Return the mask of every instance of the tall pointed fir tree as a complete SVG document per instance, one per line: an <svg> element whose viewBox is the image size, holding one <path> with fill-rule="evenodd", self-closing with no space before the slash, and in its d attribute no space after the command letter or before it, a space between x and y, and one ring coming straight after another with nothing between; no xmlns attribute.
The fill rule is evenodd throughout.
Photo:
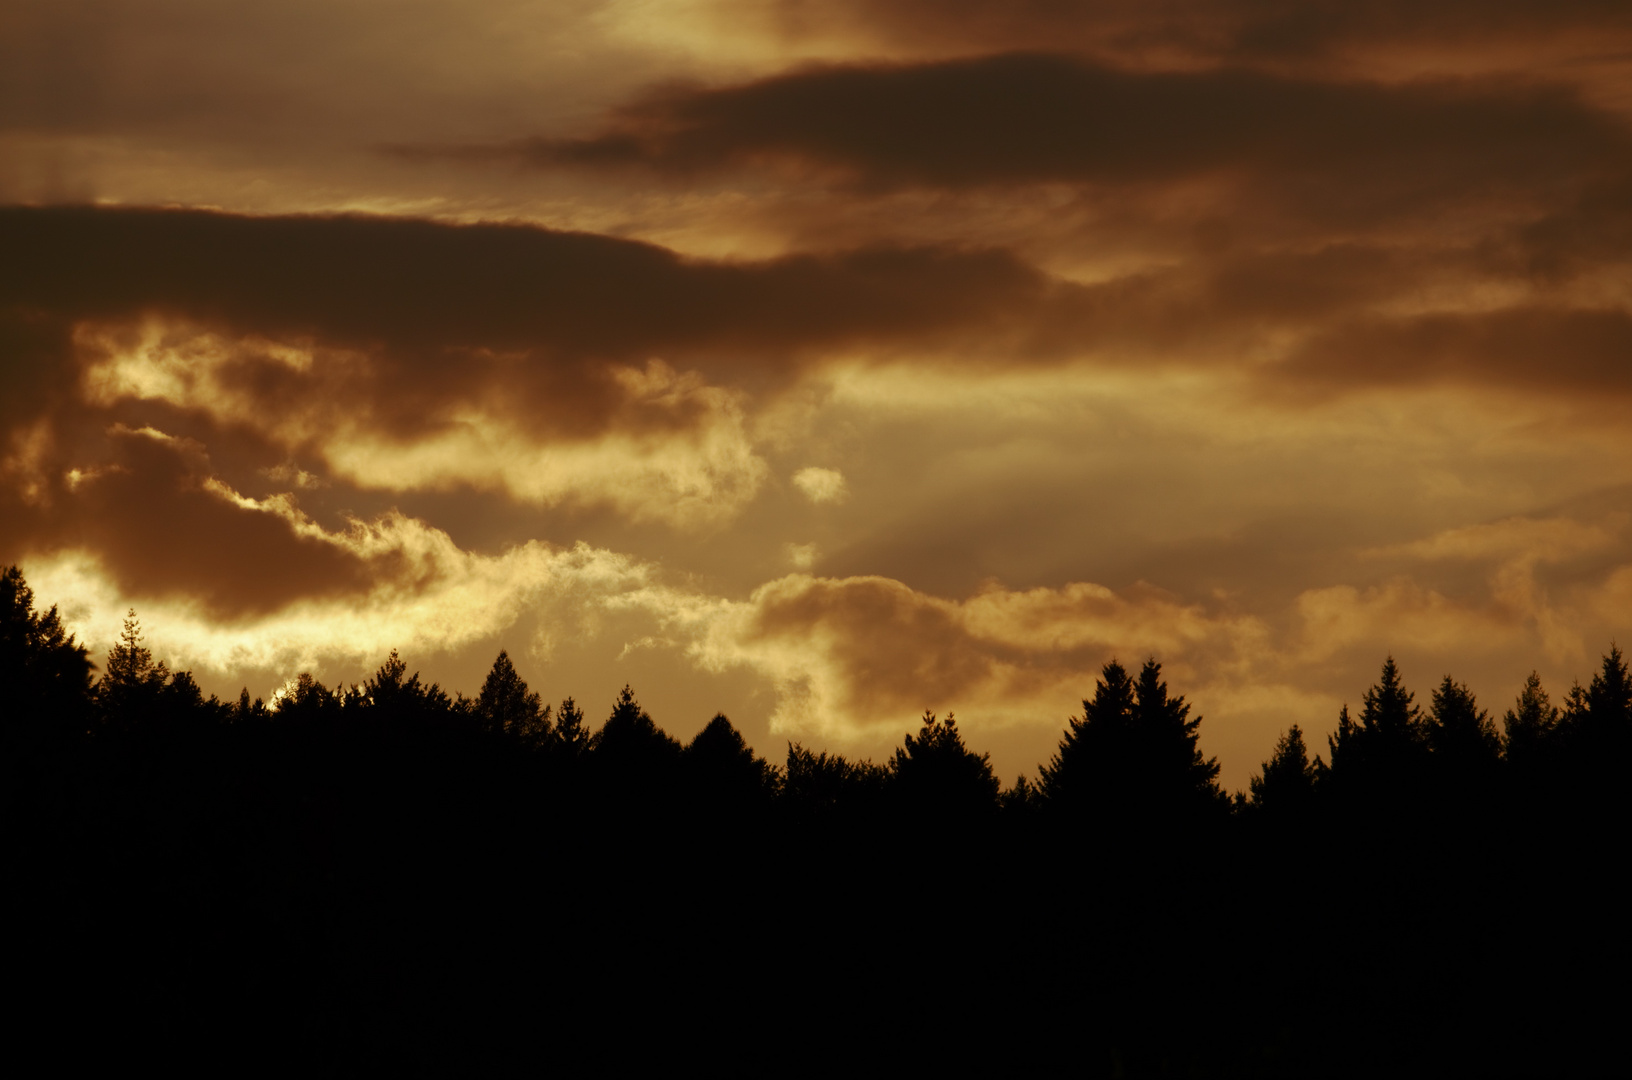
<svg viewBox="0 0 1632 1080"><path fill-rule="evenodd" d="M1284 820L1295 820L1307 817L1312 809L1319 777L1324 768L1319 756L1310 761L1301 728L1294 723L1278 740L1271 758L1262 764L1259 774L1249 779L1249 805L1254 811Z"/></svg>
<svg viewBox="0 0 1632 1080"><path fill-rule="evenodd" d="M1509 765L1518 770L1530 770L1539 766L1553 746L1559 721L1559 710L1552 705L1537 672L1532 671L1514 704L1504 715L1505 752Z"/></svg>
<svg viewBox="0 0 1632 1080"><path fill-rule="evenodd" d="M1039 789L1045 805L1057 815L1093 821L1104 827L1126 830L1180 826L1225 813L1229 803L1217 780L1219 766L1216 759L1204 757L1198 747L1200 717L1190 717L1190 707L1181 696L1170 696L1158 663L1152 658L1142 668L1136 682L1117 660L1106 663L1092 699L1085 700L1082 718L1072 718L1055 755L1040 771Z"/></svg>
<svg viewBox="0 0 1632 1080"><path fill-rule="evenodd" d="M485 681L475 705L475 711L483 727L490 732L507 734L529 745L542 744L550 734L550 707L541 703L540 695L530 691L525 681L521 679L506 651L501 649Z"/></svg>
<svg viewBox="0 0 1632 1080"><path fill-rule="evenodd" d="M160 711L162 694L170 675L164 662L154 663L151 651L143 644L143 631L133 608L127 612L120 636L109 652L104 667L104 675L97 685L96 694L104 723L116 728L134 729L154 727Z"/></svg>
<svg viewBox="0 0 1632 1080"><path fill-rule="evenodd" d="M1478 707L1475 697L1465 684L1457 683L1448 674L1432 695L1430 708L1424 725L1426 742L1433 756L1437 772L1448 780L1453 776L1467 778L1477 775L1490 775L1498 765L1501 754L1501 740L1488 713Z"/></svg>
<svg viewBox="0 0 1632 1080"><path fill-rule="evenodd" d="M80 735L85 729L93 666L84 647L66 632L55 606L43 614L35 612L32 592L16 565L0 570L0 701L7 716L4 737L20 751L33 752L60 745Z"/></svg>
<svg viewBox="0 0 1632 1080"><path fill-rule="evenodd" d="M1395 658L1388 656L1383 664L1378 683L1366 691L1358 723L1350 719L1346 705L1336 733L1331 738L1331 776L1335 788L1355 794L1395 796L1419 789L1429 749L1426 728L1421 708L1414 703L1414 694L1405 689Z"/></svg>

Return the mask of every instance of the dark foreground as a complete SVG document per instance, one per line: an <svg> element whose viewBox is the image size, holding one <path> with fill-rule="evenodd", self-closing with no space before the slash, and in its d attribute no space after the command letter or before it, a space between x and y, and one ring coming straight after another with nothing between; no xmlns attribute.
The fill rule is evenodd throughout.
<svg viewBox="0 0 1632 1080"><path fill-rule="evenodd" d="M481 698L451 700L390 661L366 686L338 695L311 684L274 714L256 703L219 704L140 654L111 656L100 684L74 668L68 642L30 610L5 636L5 839L13 915L7 966L14 1030L57 1063L99 1060L349 1072L422 1067L608 1071L630 1067L764 1073L947 1069L1116 1076L1573 1075L1613 1068L1625 1044L1628 996L1626 728L1614 719L1616 652L1576 712L1553 717L1543 752L1456 756L1440 698L1421 716L1421 753L1388 742L1388 668L1352 741L1285 783L1286 739L1248 799L1225 800L1197 754L1181 698L1158 702L1190 737L1167 788L1131 733L1156 720L1155 691L1110 665L1040 782L1003 791L950 723L929 718L884 767L791 750L782 768L757 759L722 717L684 746L660 732L628 693L594 733L569 704L553 717L498 665Z"/></svg>

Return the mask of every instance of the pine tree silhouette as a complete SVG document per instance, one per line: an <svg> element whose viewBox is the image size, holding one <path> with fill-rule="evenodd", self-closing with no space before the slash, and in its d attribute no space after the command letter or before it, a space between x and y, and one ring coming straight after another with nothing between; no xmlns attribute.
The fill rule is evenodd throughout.
<svg viewBox="0 0 1632 1080"><path fill-rule="evenodd" d="M977 754L967 748L950 712L943 722L926 709L917 737L907 733L903 746L895 751L889 764L891 789L911 813L972 818L996 811L1000 783L991 766L989 754Z"/></svg>
<svg viewBox="0 0 1632 1080"><path fill-rule="evenodd" d="M1412 693L1405 689L1395 660L1389 655L1383 664L1378 683L1366 691L1358 723L1350 719L1346 705L1339 719L1338 729L1330 739L1332 781L1336 787L1358 798L1395 798L1418 790L1429 751L1426 724Z"/></svg>
<svg viewBox="0 0 1632 1080"><path fill-rule="evenodd" d="M119 639L109 652L104 667L104 673L95 690L104 721L114 727L133 731L155 729L159 724L163 691L171 675L163 662L154 663L151 651L144 645L140 623L133 608L128 610Z"/></svg>
<svg viewBox="0 0 1632 1080"><path fill-rule="evenodd" d="M778 770L753 752L741 734L724 714L717 714L684 749L683 763L692 787L692 801L716 813L733 812L751 816L777 794L780 780Z"/></svg>
<svg viewBox="0 0 1632 1080"><path fill-rule="evenodd" d="M0 701L10 721L4 725L8 736L18 740L17 750L31 753L57 747L84 732L86 705L90 697L93 666L85 649L65 630L55 605L42 615L34 610L34 596L17 566L8 566L0 575Z"/></svg>
<svg viewBox="0 0 1632 1080"><path fill-rule="evenodd" d="M530 745L541 745L551 735L550 707L541 703L540 695L531 691L516 671L505 650L501 649L476 700L475 711L485 729L491 732L508 734Z"/></svg>
<svg viewBox="0 0 1632 1080"><path fill-rule="evenodd" d="M550 746L564 760L573 761L587 753L594 734L586 727L584 713L576 704L574 699L570 696L563 699L557 712L556 722L551 733Z"/></svg>
<svg viewBox="0 0 1632 1080"><path fill-rule="evenodd" d="M1501 754L1501 740L1487 712L1478 708L1475 698L1465 684L1457 683L1447 674L1439 688L1434 691L1425 725L1426 742L1442 774L1465 777L1477 774L1490 774L1498 764Z"/></svg>
<svg viewBox="0 0 1632 1080"><path fill-rule="evenodd" d="M1039 786L1045 805L1058 814L1094 819L1123 828L1167 828L1226 812L1229 800L1217 783L1219 762L1203 756L1198 748L1200 717L1190 718L1190 707L1182 697L1170 697L1158 663L1150 658L1142 668L1137 683L1115 659L1105 665L1092 699L1085 700L1082 718L1072 718L1052 761L1041 769Z"/></svg>
<svg viewBox="0 0 1632 1080"><path fill-rule="evenodd" d="M1260 774L1249 779L1250 807L1281 818L1294 818L1311 813L1320 774L1325 768L1318 756L1310 762L1301 728L1294 723L1278 740L1272 757L1261 766Z"/></svg>
<svg viewBox="0 0 1632 1080"><path fill-rule="evenodd" d="M1552 705L1537 672L1532 671L1514 704L1504 715L1505 750L1508 761L1517 768L1528 768L1538 765L1552 748L1559 722L1560 710Z"/></svg>

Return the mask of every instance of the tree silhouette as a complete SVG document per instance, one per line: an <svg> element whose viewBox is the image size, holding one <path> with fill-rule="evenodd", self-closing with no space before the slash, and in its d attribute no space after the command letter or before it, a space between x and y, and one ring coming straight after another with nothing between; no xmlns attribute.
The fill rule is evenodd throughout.
<svg viewBox="0 0 1632 1080"><path fill-rule="evenodd" d="M111 981L120 1011L149 1024L178 1009L259 1018L300 1052L361 1016L368 1064L384 1045L426 1046L418 1027L491 1036L551 1015L601 1061L610 1038L628 1037L627 1015L594 1026L634 970L666 996L708 971L741 988L734 999L700 998L663 1047L736 1016L740 1030L831 1001L880 1009L959 985L986 991L999 1033L1026 1032L1037 1070L1169 1075L1308 1075L1450 1061L1471 1074L1547 1074L1562 1048L1614 1031L1616 1002L1599 991L1623 918L1612 874L1625 837L1625 745L1632 732L1632 677L1617 645L1556 710L1533 672L1505 719L1507 770L1497 765L1495 728L1466 686L1447 677L1420 711L1390 658L1357 715L1341 711L1330 773L1292 724L1249 784L1248 814L1221 816L1216 763L1199 752L1199 716L1169 690L1154 659L1133 674L1111 661L1035 786L1023 776L1000 794L987 755L969 749L954 717L927 713L885 766L790 744L782 776L719 714L682 749L623 687L604 726L592 735L572 697L561 701L556 724L501 651L477 697L452 704L393 653L364 685L332 690L303 672L270 712L245 690L231 707L205 700L191 674L156 663L132 611L95 687L88 658L12 567L0 574L0 806L9 825L10 896L51 953L37 970ZM790 927L824 927L835 947L768 958L755 949ZM1174 987L1206 987L1220 969L1234 972L1231 992L1204 1010L1174 1010ZM1314 942L1287 932L1288 904L1339 914ZM578 890L570 915L513 919L566 882ZM929 1041L963 1055L956 1013L945 1013ZM65 733L48 754L16 753L38 731ZM883 962L890 977L858 989L855 971ZM1518 778L1513 787L1464 783L1465 775ZM1524 1023L1487 1004L1524 999ZM541 969L584 975L541 989ZM481 735L489 731L540 732L539 743ZM1411 803L1393 799L1402 778L1421 786ZM1336 773L1348 786L1332 814ZM674 909L653 920L654 895Z"/></svg>
<svg viewBox="0 0 1632 1080"><path fill-rule="evenodd" d="M1104 666L1092 699L1083 700L1083 716L1070 718L1060 744L1049 763L1039 768L1039 787L1046 804L1053 810L1081 813L1096 804L1109 802L1117 785L1118 757L1124 755L1131 738L1134 702L1134 686L1125 668L1114 659Z"/></svg>
<svg viewBox="0 0 1632 1080"><path fill-rule="evenodd" d="M107 656L102 679L97 683L96 694L105 722L130 730L155 728L161 710L161 699L170 674L164 662L154 663L151 651L143 644L143 633L133 607L124 619L122 632Z"/></svg>
<svg viewBox="0 0 1632 1080"><path fill-rule="evenodd" d="M603 796L615 800L614 814L621 813L629 823L671 798L678 779L682 745L658 727L634 697L631 688L626 685L621 692L607 721L590 741L589 757Z"/></svg>
<svg viewBox="0 0 1632 1080"><path fill-rule="evenodd" d="M74 737L84 729L84 707L90 696L92 664L85 649L66 633L55 605L42 615L35 612L32 592L17 566L8 566L0 575L0 698L5 705L7 737L26 743L31 751Z"/></svg>
<svg viewBox="0 0 1632 1080"><path fill-rule="evenodd" d="M1622 651L1612 642L1610 653L1604 656L1599 670L1584 690L1578 684L1573 687L1562 709L1559 726L1564 750L1570 763L1569 768L1578 774L1583 794L1599 799L1614 799L1614 792L1620 785L1619 776L1632 752L1632 678Z"/></svg>
<svg viewBox="0 0 1632 1080"><path fill-rule="evenodd" d="M1152 658L1143 665L1136 683L1115 659L1105 665L1093 698L1083 701L1083 717L1071 719L1054 758L1040 770L1040 789L1047 807L1070 816L1084 816L1127 827L1168 827L1225 812L1229 802L1217 782L1219 763L1203 756L1198 748L1200 717L1190 718L1190 707L1182 697L1170 697L1158 663Z"/></svg>
<svg viewBox="0 0 1632 1080"><path fill-rule="evenodd" d="M370 679L365 682L358 703L366 711L390 721L409 721L423 723L448 714L451 710L452 703L447 694L436 684L423 685L417 672L408 676L406 665L394 648L387 659Z"/></svg>
<svg viewBox="0 0 1632 1080"><path fill-rule="evenodd" d="M1505 749L1509 762L1520 768L1529 768L1541 762L1552 746L1559 723L1559 710L1552 705L1537 672L1532 671L1516 700L1515 705L1504 713Z"/></svg>
<svg viewBox="0 0 1632 1080"><path fill-rule="evenodd" d="M969 818L990 813L996 809L1000 783L991 766L989 753L977 754L967 748L950 712L943 722L926 709L917 737L907 733L903 746L895 751L888 766L891 787L901 802L913 812Z"/></svg>
<svg viewBox="0 0 1632 1080"><path fill-rule="evenodd" d="M1432 695L1430 709L1424 727L1425 738L1436 765L1446 775L1467 779L1474 776L1491 774L1501 758L1501 741L1487 711L1478 708L1475 698L1465 684L1457 683L1448 674Z"/></svg>
<svg viewBox="0 0 1632 1080"><path fill-rule="evenodd" d="M1329 739L1333 783L1348 791L1389 792L1397 796L1412 788L1419 778L1429 746L1421 709L1414 702L1414 695L1404 688L1396 662L1390 654L1384 661L1378 683L1366 691L1359 722L1350 720L1346 705L1340 717L1337 732Z"/></svg>
<svg viewBox="0 0 1632 1080"><path fill-rule="evenodd" d="M607 721L592 739L592 751L611 759L635 759L658 758L666 760L677 759L681 748L679 743L659 728L634 697L631 689L627 684L622 690Z"/></svg>
<svg viewBox="0 0 1632 1080"><path fill-rule="evenodd" d="M800 817L817 820L862 813L872 809L880 802L888 776L888 770L869 761L851 762L838 753L814 752L797 743L790 743L782 780L782 793L785 804Z"/></svg>
<svg viewBox="0 0 1632 1080"><path fill-rule="evenodd" d="M563 699L557 712L557 718L551 733L550 745L559 756L566 760L575 760L587 753L593 737L592 733L585 725L584 713L570 696Z"/></svg>
<svg viewBox="0 0 1632 1080"><path fill-rule="evenodd" d="M1042 797L1036 784L1030 781L1025 774L1021 772L1017 777L1014 784L1000 793L998 800L1000 808L1007 818L1018 820L1028 820L1042 807Z"/></svg>
<svg viewBox="0 0 1632 1080"><path fill-rule="evenodd" d="M540 695L531 691L516 671L505 650L501 649L486 679L475 704L475 711L484 728L491 732L508 734L530 745L541 745L550 735L550 707L541 703Z"/></svg>
<svg viewBox="0 0 1632 1080"><path fill-rule="evenodd" d="M297 678L295 688L278 702L277 717L279 722L285 724L308 724L334 721L342 711L342 697L326 688L308 672L302 672ZM247 689L240 698L241 704L247 696Z"/></svg>
<svg viewBox="0 0 1632 1080"><path fill-rule="evenodd" d="M1259 774L1249 779L1250 807L1281 818L1293 818L1308 814L1313 804L1319 777L1324 767L1318 756L1310 762L1301 728L1294 723L1278 740L1272 757L1262 765Z"/></svg>
<svg viewBox="0 0 1632 1080"><path fill-rule="evenodd" d="M247 686L241 689L239 700L231 707L230 722L237 724L253 724L267 721L271 714L264 701L258 697L251 700Z"/></svg>
<svg viewBox="0 0 1632 1080"><path fill-rule="evenodd" d="M717 714L684 749L683 762L693 789L692 797L702 805L716 811L734 810L747 814L774 797L780 776L774 766L754 754L744 738L725 715Z"/></svg>
<svg viewBox="0 0 1632 1080"><path fill-rule="evenodd" d="M1620 745L1632 728L1632 677L1622 651L1613 642L1610 652L1604 656L1599 672L1594 675L1585 693L1584 706L1574 711L1575 726L1586 745L1606 749Z"/></svg>

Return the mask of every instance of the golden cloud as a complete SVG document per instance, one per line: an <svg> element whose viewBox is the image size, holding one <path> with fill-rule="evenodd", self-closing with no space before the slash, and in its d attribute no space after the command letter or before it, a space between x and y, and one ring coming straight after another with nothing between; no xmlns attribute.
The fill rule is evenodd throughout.
<svg viewBox="0 0 1632 1080"><path fill-rule="evenodd" d="M634 521L657 520L678 526L712 524L728 519L755 496L768 471L746 432L743 394L706 384L697 373L679 373L656 359L641 369L613 366L610 376L632 421L582 437L560 436L501 402L468 401L448 407L431 431L397 437L379 417L372 401L343 393L356 376L377 361L363 353L254 339L234 340L194 327L149 320L137 326L81 324L74 339L88 360L82 378L83 395L90 404L107 407L126 399L160 401L256 432L284 451L316 454L332 475L366 488L389 491L444 490L460 486L503 493L517 501L537 505L609 505ZM267 395L267 379L244 379L244 367L259 364L289 380L283 394ZM318 478L289 473L286 480L310 488Z"/></svg>
<svg viewBox="0 0 1632 1080"><path fill-rule="evenodd" d="M963 601L934 597L884 577L821 578L794 573L759 586L744 602L685 594L659 588L631 590L609 603L651 611L667 627L690 639L686 650L699 665L716 672L745 666L769 680L779 697L770 722L774 733L854 742L890 733L925 708L955 708L973 732L1029 722L1055 726L1091 687L1100 665L1114 654L1132 659L1157 654L1182 673L1205 655L1224 668L1261 646L1265 630L1255 619L1210 613L1148 589L1118 593L1090 583L1012 593L995 585Z"/></svg>
<svg viewBox="0 0 1632 1080"><path fill-rule="evenodd" d="M792 480L795 486L813 503L817 504L842 502L848 497L848 490L844 475L838 470L811 466L804 468L794 474Z"/></svg>
<svg viewBox="0 0 1632 1080"><path fill-rule="evenodd" d="M508 629L527 607L550 602L552 595L600 594L642 586L651 571L631 558L582 544L563 550L533 540L493 556L461 551L445 532L395 512L330 533L304 518L285 497L250 501L217 484L218 497L282 520L298 531L357 559L395 566L395 575L379 577L360 593L339 597L303 597L272 611L224 621L188 597L146 599L139 611L155 653L177 668L193 668L229 678L245 670L298 671L342 664L373 664L394 647L415 655L452 650ZM58 604L68 622L94 654L116 642L129 598L92 550L65 550L25 560L24 571L38 594Z"/></svg>

